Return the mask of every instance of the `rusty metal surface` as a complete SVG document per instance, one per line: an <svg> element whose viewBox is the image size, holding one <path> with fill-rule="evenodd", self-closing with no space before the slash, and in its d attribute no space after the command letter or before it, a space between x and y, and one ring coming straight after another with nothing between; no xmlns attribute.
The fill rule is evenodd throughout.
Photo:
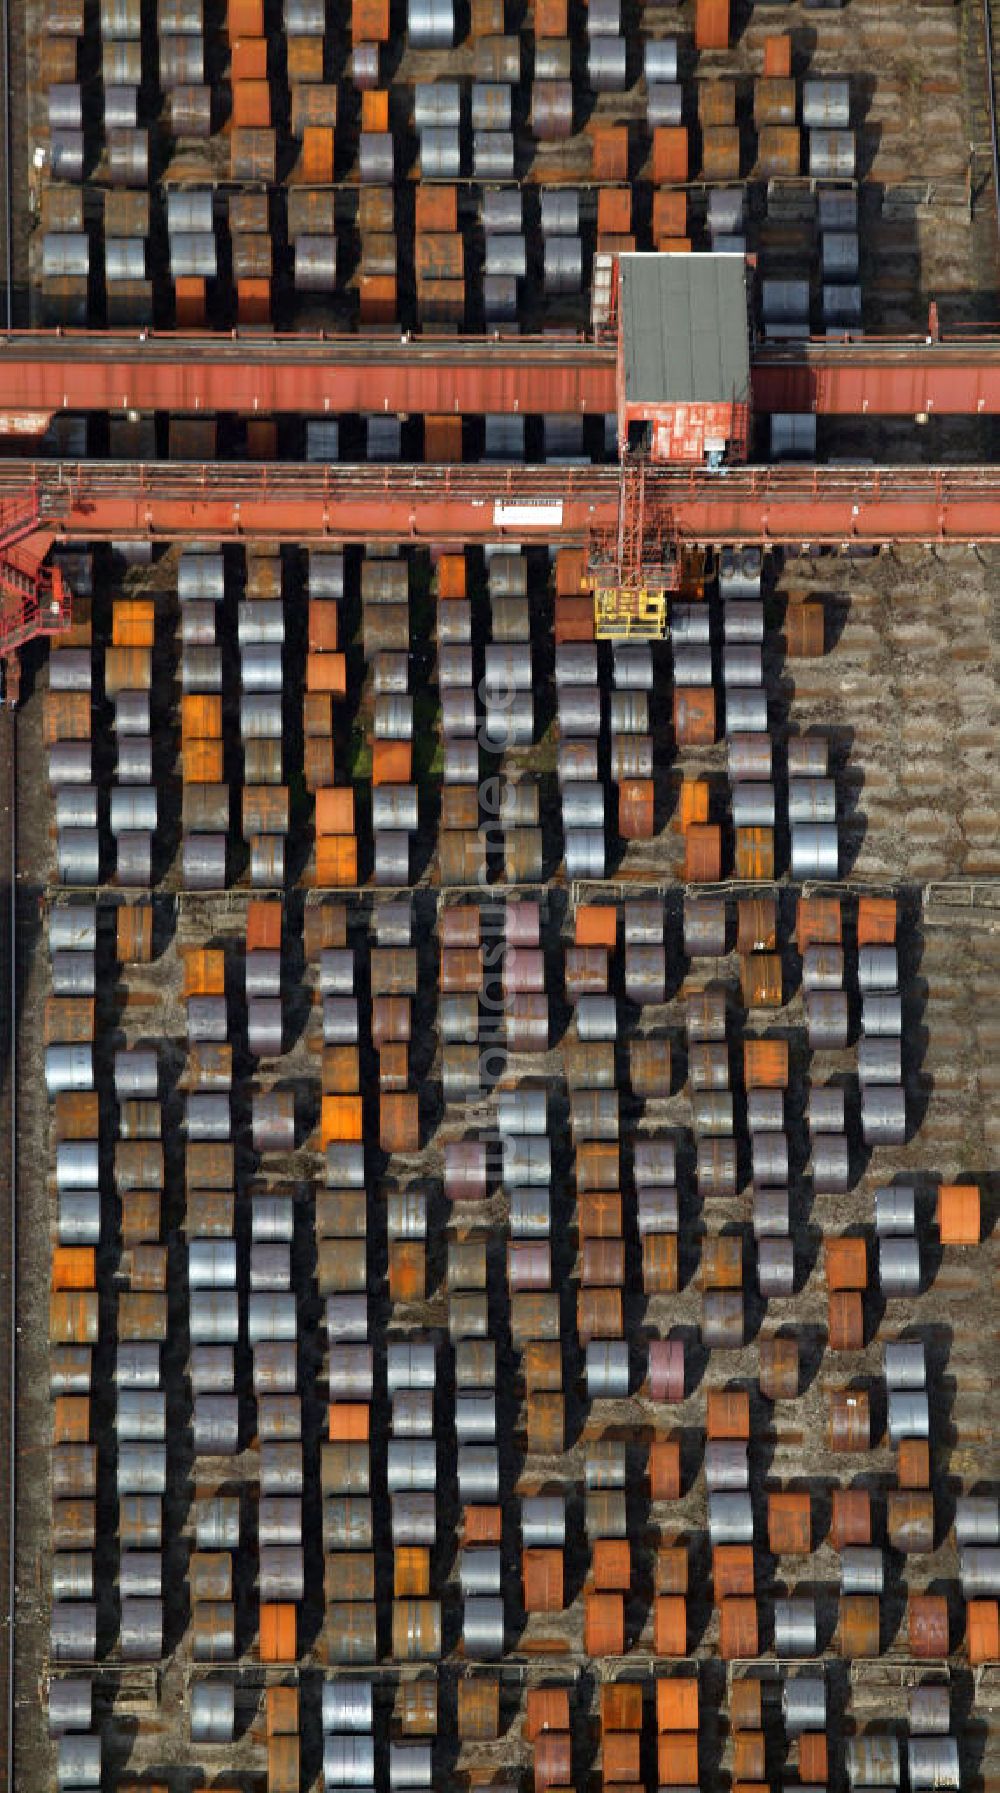
<svg viewBox="0 0 1000 1793"><path fill-rule="evenodd" d="M220 336L123 332L41 332L13 332L0 336L0 414L14 418L8 433L29 434L29 422L62 410L218 411L271 414L378 411L405 414L609 414L617 410L614 346L575 338L375 338L336 336ZM813 411L824 416L1000 415L1000 340L986 336L939 343L904 337L859 342L758 345L752 357L753 406L756 413Z"/></svg>
<svg viewBox="0 0 1000 1793"><path fill-rule="evenodd" d="M563 544L585 540L590 530L617 524L619 475L615 467L463 466L340 464L48 463L12 463L0 467L0 502L29 488L37 497L45 528L29 541L38 550L48 541L147 538L246 540L255 535L285 541L400 541L453 544L559 538ZM801 467L780 465L713 472L654 469L647 475L647 494L678 540L694 543L802 544L987 542L1000 541L1000 466Z"/></svg>

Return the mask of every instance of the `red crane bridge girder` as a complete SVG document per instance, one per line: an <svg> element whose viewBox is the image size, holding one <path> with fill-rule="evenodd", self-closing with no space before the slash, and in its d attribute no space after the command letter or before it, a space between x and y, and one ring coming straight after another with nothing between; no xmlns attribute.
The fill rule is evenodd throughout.
<svg viewBox="0 0 1000 1793"><path fill-rule="evenodd" d="M614 349L575 339L420 339L346 337L181 335L22 332L0 337L0 413L14 420L63 411L274 414L325 414L611 414L616 410ZM13 422L5 433L21 433Z"/></svg>
<svg viewBox="0 0 1000 1793"><path fill-rule="evenodd" d="M396 541L440 545L496 541L584 542L593 531L617 525L620 484L618 467L418 466L257 464L0 462L0 504L28 485L37 495L43 528L49 540L265 538L299 542ZM646 469L646 499L669 538L698 544L764 544L1000 541L1000 467L831 468L779 465L724 471Z"/></svg>
<svg viewBox="0 0 1000 1793"><path fill-rule="evenodd" d="M300 414L614 414L617 410L614 344L555 338L335 338L198 334L17 332L0 336L0 435L41 433L47 416L61 411ZM1000 415L1000 341L933 343L869 339L860 343L765 345L752 353L752 400L755 413L814 411L822 415Z"/></svg>

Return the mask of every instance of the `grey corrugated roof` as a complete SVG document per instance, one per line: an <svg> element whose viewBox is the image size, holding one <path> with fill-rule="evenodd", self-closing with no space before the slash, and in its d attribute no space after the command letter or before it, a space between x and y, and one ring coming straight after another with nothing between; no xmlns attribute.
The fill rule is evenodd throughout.
<svg viewBox="0 0 1000 1793"><path fill-rule="evenodd" d="M749 356L744 257L730 254L652 253L620 256L619 313L623 344L626 400L634 403L749 402Z"/></svg>

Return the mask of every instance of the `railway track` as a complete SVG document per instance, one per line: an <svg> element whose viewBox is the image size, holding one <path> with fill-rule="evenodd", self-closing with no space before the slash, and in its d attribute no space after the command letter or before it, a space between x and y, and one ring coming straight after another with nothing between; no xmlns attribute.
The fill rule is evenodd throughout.
<svg viewBox="0 0 1000 1793"><path fill-rule="evenodd" d="M0 1528L0 1760L6 1767L5 1785L13 1788L15 1635L16 1381L16 1282L17 1278L16 1053L17 986L16 935L16 713L3 705L0 709L0 885L2 896L0 928L0 1089L4 1106L0 1124L0 1488L6 1490Z"/></svg>

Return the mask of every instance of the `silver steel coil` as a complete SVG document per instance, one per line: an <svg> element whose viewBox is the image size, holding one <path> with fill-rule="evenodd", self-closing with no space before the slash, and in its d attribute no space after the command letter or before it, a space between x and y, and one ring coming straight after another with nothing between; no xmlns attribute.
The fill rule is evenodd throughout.
<svg viewBox="0 0 1000 1793"><path fill-rule="evenodd" d="M743 735L738 734L727 737L727 771L731 781L771 780L772 775L772 751L770 737L762 734Z"/></svg>
<svg viewBox="0 0 1000 1793"><path fill-rule="evenodd" d="M391 1399L391 1435L395 1438L418 1438L429 1439L433 1437L434 1403L433 1390L400 1390Z"/></svg>
<svg viewBox="0 0 1000 1793"><path fill-rule="evenodd" d="M49 1680L47 1692L47 1715L49 1736L57 1736L64 1733L79 1733L89 1731L92 1725L93 1707L93 1683L88 1679L73 1677L57 1677Z"/></svg>
<svg viewBox="0 0 1000 1793"><path fill-rule="evenodd" d="M593 783L575 782L568 785L562 793L561 804L563 829L567 831L580 828L603 829L605 824L605 786L599 782Z"/></svg>
<svg viewBox="0 0 1000 1793"><path fill-rule="evenodd" d="M698 898L686 892L683 904L683 943L685 953L690 957L718 957L724 955L726 948L726 905L723 899Z"/></svg>
<svg viewBox="0 0 1000 1793"><path fill-rule="evenodd" d="M50 1575L51 1595L53 1602L69 1600L91 1600L94 1594L94 1565L93 1552L88 1551L57 1551L52 1554Z"/></svg>
<svg viewBox="0 0 1000 1793"><path fill-rule="evenodd" d="M648 129L652 130L662 127L676 128L682 125L684 88L679 82L657 81L649 84L647 90L646 119Z"/></svg>
<svg viewBox="0 0 1000 1793"><path fill-rule="evenodd" d="M629 1390L629 1349L627 1340L589 1340L586 1349L585 1372L587 1400L608 1399L613 1400L626 1398Z"/></svg>
<svg viewBox="0 0 1000 1793"><path fill-rule="evenodd" d="M706 1442L704 1463L706 1482L709 1493L744 1491L749 1488L748 1446L743 1440L710 1439Z"/></svg>
<svg viewBox="0 0 1000 1793"><path fill-rule="evenodd" d="M956 1498L954 1526L956 1542L961 1546L1000 1546L1000 1500L995 1496L969 1496L963 1495Z"/></svg>
<svg viewBox="0 0 1000 1793"><path fill-rule="evenodd" d="M89 740L74 741L58 741L51 744L48 751L48 775L50 785L56 789L69 785L89 785L92 780L91 744Z"/></svg>
<svg viewBox="0 0 1000 1793"><path fill-rule="evenodd" d="M196 1346L191 1351L189 1363L190 1380L193 1395L212 1394L231 1394L235 1388L235 1354L232 1346Z"/></svg>
<svg viewBox="0 0 1000 1793"><path fill-rule="evenodd" d="M798 1596L790 1599L776 1599L774 1610L774 1646L777 1657L798 1657L817 1654L817 1629L815 1600L810 1596Z"/></svg>
<svg viewBox="0 0 1000 1793"><path fill-rule="evenodd" d="M755 1132L751 1134L752 1172L755 1183L768 1186L784 1186L788 1183L789 1157L787 1136L781 1131Z"/></svg>
<svg viewBox="0 0 1000 1793"><path fill-rule="evenodd" d="M126 785L148 785L152 780L153 771L152 756L152 740L149 736L125 734L118 739L116 751L116 776L119 783Z"/></svg>
<svg viewBox="0 0 1000 1793"><path fill-rule="evenodd" d="M802 89L802 124L806 129L846 130L850 123L850 81L845 79L811 77L804 79Z"/></svg>
<svg viewBox="0 0 1000 1793"><path fill-rule="evenodd" d="M724 687L744 687L750 690L763 684L762 650L757 644L741 641L730 641L727 636L722 653L722 678Z"/></svg>
<svg viewBox="0 0 1000 1793"><path fill-rule="evenodd" d="M194 1510L195 1541L198 1550L234 1550L240 1546L240 1497L232 1495L216 1496L195 1499Z"/></svg>
<svg viewBox="0 0 1000 1793"><path fill-rule="evenodd" d="M678 1229L678 1198L676 1188L645 1185L637 1191L636 1204L637 1226L641 1238L649 1234L676 1233Z"/></svg>
<svg viewBox="0 0 1000 1793"><path fill-rule="evenodd" d="M841 1049L846 1046L848 1033L848 1004L846 995L841 991L807 991L804 1002L808 1044L811 1051L830 1049Z"/></svg>
<svg viewBox="0 0 1000 1793"><path fill-rule="evenodd" d="M188 1289L235 1289L237 1285L237 1250L235 1239L215 1238L201 1239L196 1237L188 1243Z"/></svg>
<svg viewBox="0 0 1000 1793"><path fill-rule="evenodd" d="M588 739L571 740L561 739L557 746L557 776L560 789L573 782L592 782L598 778L598 746L596 740Z"/></svg>
<svg viewBox="0 0 1000 1793"><path fill-rule="evenodd" d="M283 1037L281 1002L275 999L252 998L247 1002L247 1026L248 1048L251 1055L260 1058L281 1056ZM324 1011L324 1030L326 1022L326 1016Z"/></svg>
<svg viewBox="0 0 1000 1793"><path fill-rule="evenodd" d="M182 837L182 885L185 890L211 890L224 888L226 879L226 835L221 833L193 834L185 833Z"/></svg>
<svg viewBox="0 0 1000 1793"><path fill-rule="evenodd" d="M323 1776L325 1789L354 1788L364 1789L373 1788L375 1783L374 1756L374 1740L372 1736L355 1733L339 1734L326 1732L323 1743Z"/></svg>
<svg viewBox="0 0 1000 1793"><path fill-rule="evenodd" d="M608 718L611 735L646 735L649 730L649 699L646 690L623 688L610 691L608 701Z"/></svg>
<svg viewBox="0 0 1000 1793"><path fill-rule="evenodd" d="M324 1681L322 1686L321 1705L322 1729L325 1735L332 1732L364 1735L373 1733L374 1719L374 1692L372 1682L353 1677Z"/></svg>
<svg viewBox="0 0 1000 1793"><path fill-rule="evenodd" d="M742 1292L733 1290L707 1290L703 1296L700 1328L702 1341L706 1349L740 1349L744 1341L745 1327Z"/></svg>
<svg viewBox="0 0 1000 1793"><path fill-rule="evenodd" d="M420 173L423 180L430 181L434 180L455 181L461 176L461 136L458 127L425 127L420 133ZM388 175L391 180L391 168Z"/></svg>
<svg viewBox="0 0 1000 1793"><path fill-rule="evenodd" d="M191 1289L189 1295L189 1331L192 1344L205 1343L237 1344L239 1335L239 1304L235 1291L214 1289Z"/></svg>
<svg viewBox="0 0 1000 1793"><path fill-rule="evenodd" d="M725 693L725 730L727 738L732 734L763 734L767 732L768 725L766 693L763 688L728 686Z"/></svg>
<svg viewBox="0 0 1000 1793"><path fill-rule="evenodd" d="M760 1294L765 1300L787 1298L792 1295L794 1286L794 1253L791 1239L787 1237L768 1237L759 1239L757 1257L757 1281Z"/></svg>
<svg viewBox="0 0 1000 1793"><path fill-rule="evenodd" d="M603 879L605 875L605 839L603 831L598 829L574 829L565 832L564 847L566 874L569 879Z"/></svg>
<svg viewBox="0 0 1000 1793"><path fill-rule="evenodd" d="M408 1492L391 1496L391 1535L393 1547L416 1545L433 1548L436 1542L437 1530L437 1502L435 1493Z"/></svg>
<svg viewBox="0 0 1000 1793"><path fill-rule="evenodd" d="M879 1281L882 1292L888 1298L903 1297L918 1294L920 1283L920 1257L917 1239L900 1236L882 1237L878 1238L878 1257ZM909 1382L898 1386L909 1387Z"/></svg>
<svg viewBox="0 0 1000 1793"><path fill-rule="evenodd" d="M545 238L543 245L543 285L546 295L575 295L581 293L583 277L582 244L580 237L559 236Z"/></svg>
<svg viewBox="0 0 1000 1793"><path fill-rule="evenodd" d="M842 947L831 944L813 944L807 946L802 956L802 983L805 991L842 990L844 983L844 953Z"/></svg>
<svg viewBox="0 0 1000 1793"><path fill-rule="evenodd" d="M847 1770L850 1787L881 1788L897 1788L900 1784L900 1762L898 1742L896 1736L886 1733L868 1733L861 1736L852 1736L847 1739Z"/></svg>
<svg viewBox="0 0 1000 1793"><path fill-rule="evenodd" d="M751 1088L746 1091L747 1115L747 1126L751 1134L783 1133L784 1127L784 1092L780 1089Z"/></svg>
<svg viewBox="0 0 1000 1793"><path fill-rule="evenodd" d="M854 132L848 129L824 129L810 128L808 135L808 171L810 178L853 180L856 175L856 149Z"/></svg>
<svg viewBox="0 0 1000 1793"><path fill-rule="evenodd" d="M915 1231L915 1190L910 1186L890 1186L875 1189L875 1224L878 1235L912 1235Z"/></svg>
<svg viewBox="0 0 1000 1793"><path fill-rule="evenodd" d="M255 1396L293 1393L297 1385L297 1348L295 1342L286 1340L259 1341L253 1348L253 1388Z"/></svg>
<svg viewBox="0 0 1000 1793"><path fill-rule="evenodd" d="M122 887L144 889L150 888L152 880L152 831L122 831L116 835L116 880ZM121 792L122 796L129 794L136 787L125 787ZM119 793L113 789L112 799Z"/></svg>
<svg viewBox="0 0 1000 1793"><path fill-rule="evenodd" d="M457 1453L457 1474L460 1504L494 1504L499 1497L499 1453L494 1445L460 1444Z"/></svg>
<svg viewBox="0 0 1000 1793"><path fill-rule="evenodd" d="M119 1440L117 1451L117 1491L119 1496L132 1493L163 1496L166 1491L166 1447L162 1443Z"/></svg>
<svg viewBox="0 0 1000 1793"><path fill-rule="evenodd" d="M819 1193L844 1193L850 1184L848 1140L843 1134L816 1134L812 1140L812 1177L815 1190Z"/></svg>
<svg viewBox="0 0 1000 1793"><path fill-rule="evenodd" d="M430 1742L402 1742L389 1741L389 1789L427 1789L433 1786L433 1750Z"/></svg>
<svg viewBox="0 0 1000 1793"><path fill-rule="evenodd" d="M61 828L57 834L57 874L59 882L66 885L96 885L99 880L99 834L96 828L74 828Z"/></svg>
<svg viewBox="0 0 1000 1793"><path fill-rule="evenodd" d="M504 1647L504 1610L502 1598L493 1597L465 1598L462 1611L462 1643L465 1656L470 1659L494 1661L502 1658Z"/></svg>
<svg viewBox="0 0 1000 1793"><path fill-rule="evenodd" d="M885 1343L884 1370L887 1386L892 1388L921 1389L926 1386L926 1364L923 1340L896 1340Z"/></svg>
<svg viewBox="0 0 1000 1793"><path fill-rule="evenodd" d="M788 776L790 780L806 780L825 779L828 774L829 744L825 736L790 736L786 748Z"/></svg>
<svg viewBox="0 0 1000 1793"><path fill-rule="evenodd" d="M588 47L587 66L589 85L595 93L623 92L627 86L626 63L626 41L624 36L591 36Z"/></svg>
<svg viewBox="0 0 1000 1793"><path fill-rule="evenodd" d="M212 1744L231 1743L235 1728L235 1686L214 1678L209 1681L195 1681L190 1690L190 1721L191 1739L193 1743Z"/></svg>
<svg viewBox="0 0 1000 1793"><path fill-rule="evenodd" d="M536 1495L521 1497L521 1533L523 1548L564 1548L566 1536L566 1519L565 1498L561 1495Z"/></svg>
<svg viewBox="0 0 1000 1793"><path fill-rule="evenodd" d="M757 1240L783 1239L788 1237L790 1229L789 1204L789 1194L787 1188L763 1188L753 1190L753 1230Z"/></svg>
<svg viewBox="0 0 1000 1793"><path fill-rule="evenodd" d="M673 660L673 674L675 685L687 688L709 688L713 681L712 649L709 644L675 645Z"/></svg>
<svg viewBox="0 0 1000 1793"><path fill-rule="evenodd" d="M222 1093L211 1093L193 1092L186 1097L186 1125L189 1139L194 1141L227 1140L231 1137L231 1116L229 1095Z"/></svg>
<svg viewBox="0 0 1000 1793"><path fill-rule="evenodd" d="M59 1244L67 1246L78 1245L96 1245L100 1243L101 1223L99 1191L64 1190L59 1194L57 1229Z"/></svg>
<svg viewBox="0 0 1000 1793"><path fill-rule="evenodd" d="M810 1088L807 1107L808 1126L811 1133L843 1134L846 1126L846 1111L845 1092L842 1087L832 1085Z"/></svg>
<svg viewBox="0 0 1000 1793"><path fill-rule="evenodd" d="M358 998L353 995L339 996L324 994L322 1001L322 1028L324 1045L357 1044L359 1037L359 1021Z"/></svg>
<svg viewBox="0 0 1000 1793"><path fill-rule="evenodd" d="M164 1392L156 1386L120 1386L116 1400L116 1425L119 1441L141 1441L164 1442L166 1434L166 1400Z"/></svg>
<svg viewBox="0 0 1000 1793"><path fill-rule="evenodd" d="M776 811L774 787L770 783L754 781L732 785L731 798L733 823L736 828L751 827L774 828Z"/></svg>
<svg viewBox="0 0 1000 1793"><path fill-rule="evenodd" d="M958 1790L961 1785L961 1778L958 1741L954 1736L911 1736L908 1741L907 1752L909 1783L912 1793L922 1793L926 1790Z"/></svg>
<svg viewBox="0 0 1000 1793"><path fill-rule="evenodd" d="M119 1589L124 1598L160 1598L162 1591L162 1558L159 1550L121 1550L119 1562Z"/></svg>
<svg viewBox="0 0 1000 1793"><path fill-rule="evenodd" d="M783 1679L781 1693L782 1717L785 1729L790 1737L798 1736L807 1731L823 1731L826 1727L827 1718L826 1681L820 1676L789 1677Z"/></svg>
<svg viewBox="0 0 1000 1793"><path fill-rule="evenodd" d="M647 1186L659 1187L676 1185L676 1142L669 1136L635 1138L633 1149L633 1177L637 1189Z"/></svg>
<svg viewBox="0 0 1000 1793"><path fill-rule="evenodd" d="M862 998L861 1034L868 1038L902 1038L902 998L894 993L865 994Z"/></svg>
<svg viewBox="0 0 1000 1793"><path fill-rule="evenodd" d="M276 642L242 645L240 652L241 685L244 692L251 694L277 694L282 691L283 683L282 649Z"/></svg>
<svg viewBox="0 0 1000 1793"><path fill-rule="evenodd" d="M929 1403L926 1390L890 1389L887 1393L887 1411L889 1438L893 1447L906 1438L928 1439L930 1434Z"/></svg>
<svg viewBox="0 0 1000 1793"><path fill-rule="evenodd" d="M902 1073L901 1039L878 1036L865 1036L858 1043L858 1076L863 1092L868 1087L877 1086L895 1087L899 1085Z"/></svg>
<svg viewBox="0 0 1000 1793"><path fill-rule="evenodd" d="M53 996L94 996L96 984L96 956L92 951L58 951L51 956L50 968Z"/></svg>
<svg viewBox="0 0 1000 1793"><path fill-rule="evenodd" d="M764 607L762 601L736 600L725 604L723 616L724 642L728 645L761 645L764 639ZM710 201L718 196L719 190L714 188L709 196ZM757 665L756 660L747 661L747 665ZM751 683L755 682L748 678L745 682ZM731 682L742 682L738 678Z"/></svg>
<svg viewBox="0 0 1000 1793"><path fill-rule="evenodd" d="M752 1510L749 1493L745 1491L719 1491L708 1493L708 1516L709 1536L712 1547L730 1544L753 1544Z"/></svg>
<svg viewBox="0 0 1000 1793"><path fill-rule="evenodd" d="M48 1096L61 1096L65 1090L91 1090L93 1086L93 1047L89 1045L46 1045L45 1050L45 1088Z"/></svg>
<svg viewBox="0 0 1000 1793"><path fill-rule="evenodd" d="M855 1545L844 1545L840 1558L840 1582L842 1595L881 1595L884 1590L884 1552L879 1548Z"/></svg>
<svg viewBox="0 0 1000 1793"><path fill-rule="evenodd" d="M115 693L114 702L114 728L120 736L148 736L151 728L150 693L144 690L122 690Z"/></svg>
<svg viewBox="0 0 1000 1793"><path fill-rule="evenodd" d="M51 1610L49 1641L50 1659L54 1662L95 1662L97 1653L97 1609L95 1604L82 1602L53 1602Z"/></svg>
<svg viewBox="0 0 1000 1793"><path fill-rule="evenodd" d="M56 1144L56 1186L58 1191L73 1189L95 1190L99 1188L99 1146L96 1140L68 1140Z"/></svg>
<svg viewBox="0 0 1000 1793"><path fill-rule="evenodd" d="M911 1687L909 1694L909 1727L912 1736L934 1735L948 1736L951 1719L951 1697L949 1685L931 1683Z"/></svg>
<svg viewBox="0 0 1000 1793"><path fill-rule="evenodd" d="M788 820L793 825L832 824L836 819L836 786L834 780L823 777L790 778L788 790Z"/></svg>
<svg viewBox="0 0 1000 1793"><path fill-rule="evenodd" d="M601 724L601 694L597 686L589 688L570 686L564 686L557 691L558 723L562 735L576 737L595 737L599 735Z"/></svg>

